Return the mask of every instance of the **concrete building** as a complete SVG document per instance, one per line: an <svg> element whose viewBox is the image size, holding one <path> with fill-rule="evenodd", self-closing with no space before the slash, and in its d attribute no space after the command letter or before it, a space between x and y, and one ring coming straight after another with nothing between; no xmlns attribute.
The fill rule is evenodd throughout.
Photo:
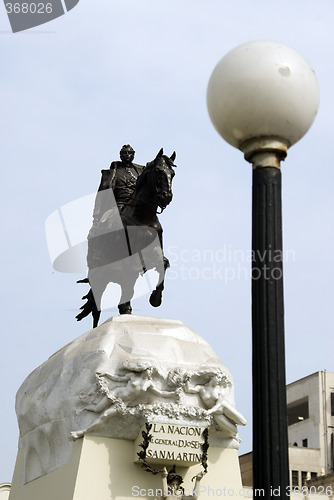
<svg viewBox="0 0 334 500"><path fill-rule="evenodd" d="M311 479L328 474L334 470L334 373L318 372L292 383L287 386L287 395L288 431L290 450L290 464L291 484L296 486L305 484L307 479Z"/></svg>
<svg viewBox="0 0 334 500"><path fill-rule="evenodd" d="M308 485L310 491L318 495L323 493L329 498L334 486L334 373L320 371L287 385L287 405L289 452L290 486L300 490ZM243 484L246 488L253 485L252 474L252 452L239 457Z"/></svg>

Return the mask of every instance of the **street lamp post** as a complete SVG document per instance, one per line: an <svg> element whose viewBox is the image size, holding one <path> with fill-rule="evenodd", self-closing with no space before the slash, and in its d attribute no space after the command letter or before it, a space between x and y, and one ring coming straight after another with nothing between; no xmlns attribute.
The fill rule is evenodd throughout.
<svg viewBox="0 0 334 500"><path fill-rule="evenodd" d="M282 248L281 185L280 162L286 158L288 148L298 141L309 129L317 113L319 102L319 89L313 70L301 55L285 45L269 41L254 41L237 47L220 60L210 78L207 94L208 111L213 124L218 132L229 144L243 151L245 159L253 165L252 245L252 302L253 396L253 489L265 491L265 497L287 498L289 489L288 446L287 430L285 365Z"/></svg>

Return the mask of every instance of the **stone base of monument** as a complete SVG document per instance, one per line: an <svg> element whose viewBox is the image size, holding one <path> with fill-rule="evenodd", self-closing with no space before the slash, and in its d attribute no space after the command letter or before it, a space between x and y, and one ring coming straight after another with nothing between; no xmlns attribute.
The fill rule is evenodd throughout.
<svg viewBox="0 0 334 500"><path fill-rule="evenodd" d="M118 498L176 499L187 496L207 498L213 496L243 497L237 451L239 444L236 425L245 424L244 417L234 408L234 389L231 375L204 339L178 321L124 315L115 317L75 340L52 356L25 379L17 394L16 409L20 430L19 450L9 500L112 500ZM172 466L184 489L183 493L165 490L171 486ZM194 476L199 478L194 492Z"/></svg>
<svg viewBox="0 0 334 500"><path fill-rule="evenodd" d="M132 462L133 452L133 443L128 440L108 438L93 436L86 436L76 442L74 446L72 459L70 463L48 474L20 487L19 482L23 464L23 456L19 453L10 496L10 500L109 500L119 498L130 500L143 498L155 500L161 497L162 489L162 480L160 474L154 475L144 471L140 464ZM237 450L231 449L210 447L208 463L208 472L201 481L198 490L199 496L204 499L212 497L223 497L243 498L240 492L242 488L240 474ZM191 479L201 470L200 466L186 467L179 467L176 461L176 470L184 479L183 486L185 495L191 495L194 484Z"/></svg>

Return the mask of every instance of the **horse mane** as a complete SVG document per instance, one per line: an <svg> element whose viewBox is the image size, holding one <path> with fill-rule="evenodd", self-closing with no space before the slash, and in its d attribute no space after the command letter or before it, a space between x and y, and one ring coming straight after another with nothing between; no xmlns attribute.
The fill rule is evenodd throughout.
<svg viewBox="0 0 334 500"><path fill-rule="evenodd" d="M141 185L146 176L156 165L157 160L155 157L155 159L151 161L146 163L146 165L140 175L138 176L135 190L136 190L141 187ZM170 158L166 155L162 155L161 158L163 158L168 167L172 167L175 166Z"/></svg>
<svg viewBox="0 0 334 500"><path fill-rule="evenodd" d="M151 162L147 163L143 170L138 177L136 183L135 191L133 197L135 197L137 190L140 189L141 185L146 177L148 171L152 169L154 165L154 162Z"/></svg>
<svg viewBox="0 0 334 500"><path fill-rule="evenodd" d="M144 170L147 168L153 168L156 164L156 163L159 159L159 158L163 158L167 165L167 166L171 167L175 167L174 163L173 162L170 157L166 155L163 155L158 158L155 158L155 159L147 163Z"/></svg>

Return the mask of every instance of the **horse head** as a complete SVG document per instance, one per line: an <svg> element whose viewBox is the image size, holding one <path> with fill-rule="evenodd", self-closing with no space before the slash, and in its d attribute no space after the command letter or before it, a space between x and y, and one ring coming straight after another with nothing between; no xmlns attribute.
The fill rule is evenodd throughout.
<svg viewBox="0 0 334 500"><path fill-rule="evenodd" d="M173 167L175 167L174 162L176 155L175 151L170 157L163 154L163 148L158 153L155 159L147 164L145 170L150 169L152 186L157 206L161 208L162 211L169 205L173 197L172 188L172 181L175 174Z"/></svg>

